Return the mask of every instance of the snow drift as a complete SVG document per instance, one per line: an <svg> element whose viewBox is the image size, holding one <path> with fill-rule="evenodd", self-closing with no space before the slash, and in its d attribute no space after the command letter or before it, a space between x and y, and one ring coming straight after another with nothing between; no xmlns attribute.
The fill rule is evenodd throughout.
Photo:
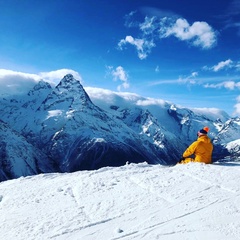
<svg viewBox="0 0 240 240"><path fill-rule="evenodd" d="M83 171L72 173L56 174L42 174L35 176L15 179L0 183L0 239L29 240L40 240L44 239L63 240L112 240L121 239L128 240L132 239L153 240L157 239L166 240L192 239L199 240L211 240L215 239L222 240L240 240L240 187L239 183L240 175L239 162L232 163L228 162L209 165L194 163L172 167L164 167L160 165L138 164L132 164L114 168L108 167L93 171Z"/></svg>

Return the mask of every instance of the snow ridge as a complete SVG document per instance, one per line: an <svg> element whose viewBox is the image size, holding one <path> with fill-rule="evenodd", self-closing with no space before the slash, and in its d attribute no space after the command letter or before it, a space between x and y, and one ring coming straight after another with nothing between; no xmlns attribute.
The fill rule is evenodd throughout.
<svg viewBox="0 0 240 240"><path fill-rule="evenodd" d="M1 161L5 164L0 173L3 180L45 172L55 171L60 172L72 172L80 170L95 169L107 166L118 166L125 165L127 161L131 163L147 162L151 164L173 164L177 162L185 149L195 138L197 131L207 125L211 130L210 135L215 145L215 159L222 159L231 157L238 161L239 155L239 148L228 143L239 139L240 126L238 118L232 119L225 113L221 111L200 110L183 108L165 101L144 98L135 94L125 93L115 93L108 91L95 90L88 89L88 94L81 84L69 73L53 88L42 80L25 96L20 96L13 98L5 98L0 100L0 119L5 130L7 122L8 133L2 139L3 153L8 149L7 154L3 154ZM16 139L16 133L18 136L19 146L29 146L16 149L11 139ZM31 157L30 161L25 161L27 155ZM38 153L37 157L32 153ZM11 171L6 169L15 169ZM16 169L24 169L20 171Z"/></svg>

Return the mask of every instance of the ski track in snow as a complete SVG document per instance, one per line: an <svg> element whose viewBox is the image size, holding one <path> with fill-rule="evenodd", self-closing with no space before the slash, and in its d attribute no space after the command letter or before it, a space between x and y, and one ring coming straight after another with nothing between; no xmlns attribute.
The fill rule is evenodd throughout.
<svg viewBox="0 0 240 240"><path fill-rule="evenodd" d="M235 240L240 239L240 188L239 184L240 172L238 162L234 166L194 164L178 165L174 167L163 167L159 165L144 164L132 164L116 168L103 168L96 171L85 171L68 174L46 174L30 177L21 178L0 183L0 239L33 240L47 239L60 240L114 240L121 239L125 240L138 239L150 240L154 239L169 240L189 239L200 240L216 239L221 240Z"/></svg>
<svg viewBox="0 0 240 240"><path fill-rule="evenodd" d="M189 213L174 217L174 218L168 220L152 225L148 226L147 228L141 229L141 233L140 233L136 231L132 233L128 233L127 235L111 239L113 240L125 238L127 236L134 235L132 234L142 235L144 231L145 232L144 235L145 236L152 231L153 227L154 228L160 227L159 226L167 223L170 222L180 219L187 216L188 215L194 214L194 213L199 211L210 206L216 202L214 202L202 208L196 209L195 211L189 212Z"/></svg>

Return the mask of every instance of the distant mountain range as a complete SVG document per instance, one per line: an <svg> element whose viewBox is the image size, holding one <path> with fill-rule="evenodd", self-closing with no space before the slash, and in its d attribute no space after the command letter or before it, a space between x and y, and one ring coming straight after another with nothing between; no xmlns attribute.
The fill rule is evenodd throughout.
<svg viewBox="0 0 240 240"><path fill-rule="evenodd" d="M48 172L71 172L79 170L87 170L96 169L106 166L118 166L132 162L136 163L145 162L152 164L173 164L177 162L188 145L196 139L196 132L206 126L210 128L209 135L214 144L213 160L225 159L238 160L240 155L240 118L230 118L226 112L214 109L192 109L182 108L163 100L146 98L130 93L119 93L101 89L88 88L84 89L80 82L68 73L55 88L51 87L47 82L41 81L26 95L5 97L0 99L0 135L1 139L0 150L0 181L19 177Z"/></svg>

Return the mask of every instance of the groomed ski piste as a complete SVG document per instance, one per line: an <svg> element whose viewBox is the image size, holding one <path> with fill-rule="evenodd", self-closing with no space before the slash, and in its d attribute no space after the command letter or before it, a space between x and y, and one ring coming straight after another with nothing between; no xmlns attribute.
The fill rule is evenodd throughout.
<svg viewBox="0 0 240 240"><path fill-rule="evenodd" d="M156 240L194 240L235 240L240 239L240 162L226 162L207 165L199 163L193 163L168 167L164 167L160 165L149 165L145 163L137 164L130 164L120 167L108 167L93 171L81 171L73 173L63 173L41 174L36 176L24 177L0 183L0 240L45 240L49 239L58 240L115 240L119 239L128 240L133 239Z"/></svg>

